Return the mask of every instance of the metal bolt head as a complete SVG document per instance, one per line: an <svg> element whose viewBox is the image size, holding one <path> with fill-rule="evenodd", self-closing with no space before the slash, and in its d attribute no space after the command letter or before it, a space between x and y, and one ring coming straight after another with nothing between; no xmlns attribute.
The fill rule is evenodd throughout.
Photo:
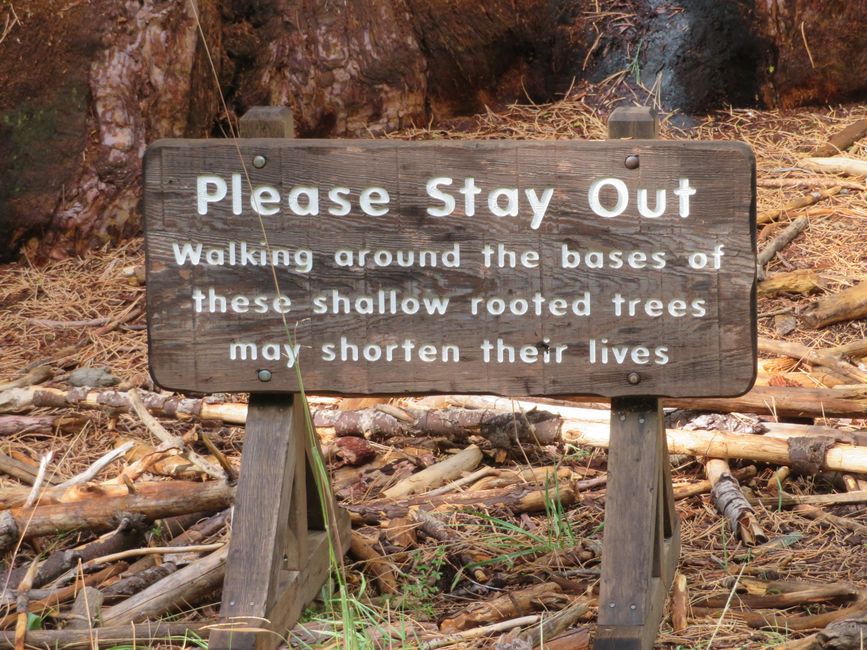
<svg viewBox="0 0 867 650"><path fill-rule="evenodd" d="M266 165L267 161L266 157L262 155L256 155L253 159L253 166L258 169L262 168Z"/></svg>
<svg viewBox="0 0 867 650"><path fill-rule="evenodd" d="M630 604L630 610L634 610L633 611L637 609L637 605L635 604Z"/></svg>
<svg viewBox="0 0 867 650"><path fill-rule="evenodd" d="M615 608L615 602L609 602L608 607L611 608Z"/></svg>
<svg viewBox="0 0 867 650"><path fill-rule="evenodd" d="M633 385L638 384L641 380L641 375L637 372L630 372L627 377L628 382Z"/></svg>
<svg viewBox="0 0 867 650"><path fill-rule="evenodd" d="M632 170L639 168L639 156L636 154L632 154L627 156L624 162L626 168Z"/></svg>
<svg viewBox="0 0 867 650"><path fill-rule="evenodd" d="M263 382L268 382L272 379L272 374L270 370L264 369L260 369L257 373L258 379Z"/></svg>

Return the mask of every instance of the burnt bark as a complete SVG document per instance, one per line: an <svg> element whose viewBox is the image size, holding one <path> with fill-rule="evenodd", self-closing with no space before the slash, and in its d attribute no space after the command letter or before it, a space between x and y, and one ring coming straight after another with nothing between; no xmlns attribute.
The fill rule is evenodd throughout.
<svg viewBox="0 0 867 650"><path fill-rule="evenodd" d="M867 88L867 31L855 27L867 23L867 3L844 0L649 0L605 0L595 4L570 0L489 0L485 2L416 0L149 0L139 2L30 0L0 5L0 245L0 260L9 259L27 241L31 260L82 254L90 248L116 242L140 231L141 157L146 145L161 137L227 136L236 118L254 104L290 106L300 136L366 136L516 101L549 101L582 80L600 81L617 72L630 84L657 90L664 107L699 113L724 105L786 107L859 98ZM224 113L219 92L227 98L228 114Z"/></svg>

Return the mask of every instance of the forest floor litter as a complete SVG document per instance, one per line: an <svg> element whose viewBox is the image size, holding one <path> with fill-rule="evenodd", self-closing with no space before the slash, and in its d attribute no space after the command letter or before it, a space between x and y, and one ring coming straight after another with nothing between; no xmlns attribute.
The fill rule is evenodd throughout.
<svg viewBox="0 0 867 650"><path fill-rule="evenodd" d="M791 112L734 109L695 119L663 114L660 137L667 139L739 139L753 146L757 159L759 251L771 246L758 290L759 376L756 388L741 399L664 401L682 542L679 575L657 640L660 648L819 648L838 633L827 625L847 619L867 630L867 179L857 165L830 166L804 161L850 124L867 119L867 107L852 106ZM185 645L196 644L217 617L232 495L243 449L246 395L178 396L158 392L148 375L142 241L138 240L37 268L26 260L0 267L0 538L5 554L1 646L89 644L86 632L99 619L106 643L134 626L139 638L170 636L179 647L179 623L193 621ZM336 495L354 522L346 575L366 617L354 631L342 630L323 604L310 606L289 641L299 647L338 647L341 634L365 635L373 648L587 648L595 623L604 509L608 410L603 399L592 403L462 396L344 399L308 396ZM483 138L603 139L612 102L605 87L587 86L550 105L518 105L388 136L409 139ZM867 140L862 139L822 153L821 158L867 161ZM137 599L146 588L160 596L143 620ZM726 491L742 506L719 513L713 499Z"/></svg>

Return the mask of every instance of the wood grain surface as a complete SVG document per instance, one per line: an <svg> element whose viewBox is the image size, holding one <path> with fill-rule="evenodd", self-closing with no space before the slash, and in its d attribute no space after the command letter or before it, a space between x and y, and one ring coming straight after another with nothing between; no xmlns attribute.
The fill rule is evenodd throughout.
<svg viewBox="0 0 867 650"><path fill-rule="evenodd" d="M300 389L297 370L286 357L267 359L290 342L300 345L299 363L305 391L343 394L473 392L544 395L577 394L691 397L740 395L751 387L755 374L755 176L752 150L737 142L583 141L483 141L417 142L263 139L162 141L150 146L145 159L145 205L150 361L153 378L165 388L198 391L292 392ZM240 265L177 264L175 245L227 250L229 242L255 249L310 250L313 267ZM445 315L406 314L312 313L313 298L336 292L349 299L395 292L398 299L449 298ZM342 267L334 261L337 249L384 251L452 251L460 249L460 268L435 267ZM628 188L628 205L621 215L606 219L591 210L587 193L594 180L608 177L622 180ZM538 252L540 262L532 268L485 267L481 249L501 245L514 252ZM591 251L646 255L646 268L587 268L585 256ZM703 300L705 315L648 315L642 308L647 300ZM206 174L227 180L227 198L210 203L204 216L197 211L197 176ZM289 207L288 194L299 185L320 188L320 214L298 217ZM435 177L453 178L451 187L441 187L457 200L452 215L430 216L426 209L443 205L426 192L426 182ZM518 216L495 216L488 210L487 193L497 188L518 188ZM250 206L251 187L272 186L281 194L277 214L259 217ZM528 301L528 314L471 312L472 298ZM359 209L359 194L371 186L385 189L389 196L386 215L372 217ZM652 209L657 189L666 189L666 211L656 219L638 215L636 191L647 188ZM554 194L538 228L530 227L533 216L525 190L533 188L538 196L551 187ZM590 315L550 313L551 301L580 299L590 294ZM330 215L329 189L347 187L352 210L345 216ZM264 299L268 313L231 313L231 299L238 296ZM687 258L694 253L710 254L722 244L721 268L691 269ZM688 218L681 217L674 190L682 177L695 189ZM467 215L460 187L469 176L478 188L474 216ZM613 298L639 299L637 316L615 316ZM232 214L231 174L241 174L241 214ZM339 361L341 337L359 348L359 361ZM258 358L229 359L232 344L248 343ZM227 313L210 312L207 296L211 290L228 301ZM563 246L582 255L578 268L562 268ZM392 345L393 361L366 361L363 350L368 344L371 357ZM279 293L292 303L285 319L270 308ZM497 360L497 340L514 349L515 362ZM600 192L601 205L612 210L617 198L611 186ZM459 361L441 361L445 345L457 346ZM665 253L665 268L652 268L651 254ZM424 361L418 351L428 344L438 360ZM338 360L325 360L323 345L334 345ZM196 312L192 293L198 289L206 297ZM533 296L543 297L542 315L535 315ZM486 339L494 346L486 363L481 345ZM668 363L657 363L656 347L664 347ZM640 166L629 170L624 161L637 154ZM608 363L601 363L601 346L608 348ZM542 362L544 349L551 349L550 362ZM595 341L596 359L591 361L591 341ZM648 349L631 357L637 345Z"/></svg>

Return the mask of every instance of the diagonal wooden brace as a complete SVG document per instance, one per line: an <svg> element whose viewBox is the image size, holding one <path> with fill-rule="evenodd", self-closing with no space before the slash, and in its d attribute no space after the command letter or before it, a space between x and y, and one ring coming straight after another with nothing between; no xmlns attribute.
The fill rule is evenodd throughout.
<svg viewBox="0 0 867 650"><path fill-rule="evenodd" d="M328 577L330 567L328 533L323 525L322 506L309 473L309 447L302 396L252 394L249 406L241 473L236 495L231 538L224 582L220 618L225 623L241 623L245 629L258 628L258 632L213 631L209 640L211 650L255 648L259 650L270 650L285 640L286 633L297 621L304 606L313 599ZM348 517L338 516L338 531L333 531L338 548L344 547L349 533Z"/></svg>

